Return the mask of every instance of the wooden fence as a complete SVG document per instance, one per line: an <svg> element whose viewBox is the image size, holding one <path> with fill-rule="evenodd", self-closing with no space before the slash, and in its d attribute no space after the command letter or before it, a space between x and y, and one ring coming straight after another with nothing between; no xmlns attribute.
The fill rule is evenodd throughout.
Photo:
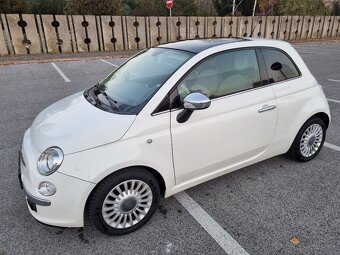
<svg viewBox="0 0 340 255"><path fill-rule="evenodd" d="M267 16L245 17L171 17L137 17L129 16L47 15L17 14L0 14L0 55L29 54L82 52L93 51L105 51L138 50L172 41L199 38L207 38L247 36L287 40L307 40L319 38L331 38L340 37L340 16Z"/></svg>

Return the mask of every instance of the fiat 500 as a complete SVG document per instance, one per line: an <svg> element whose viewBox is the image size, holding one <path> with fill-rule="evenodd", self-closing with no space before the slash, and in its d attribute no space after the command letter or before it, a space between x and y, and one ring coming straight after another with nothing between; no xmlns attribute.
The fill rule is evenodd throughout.
<svg viewBox="0 0 340 255"><path fill-rule="evenodd" d="M299 55L288 42L245 38L230 39L192 40L166 44L145 50L130 59L95 86L54 103L39 114L25 133L19 159L19 179L25 194L30 213L40 222L51 225L65 227L84 227L84 214L88 213L93 224L102 232L109 235L127 234L143 226L154 213L161 199L214 178L277 155L288 153L296 160L304 162L315 158L322 148L330 121L329 107L322 89Z"/></svg>

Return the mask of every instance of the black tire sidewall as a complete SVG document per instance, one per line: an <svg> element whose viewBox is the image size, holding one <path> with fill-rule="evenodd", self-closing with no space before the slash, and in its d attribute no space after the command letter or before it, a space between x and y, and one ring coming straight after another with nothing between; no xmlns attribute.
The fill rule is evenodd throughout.
<svg viewBox="0 0 340 255"><path fill-rule="evenodd" d="M325 124L323 120L317 117L312 117L314 118L309 119L302 127L296 137L293 145L293 149L292 153L295 155L292 155L295 159L302 162L306 162L311 160L317 156L321 150L323 146L326 136L326 128ZM323 131L323 137L320 146L316 152L311 156L310 157L306 157L302 155L300 147L300 142L303 135L306 130L313 124L319 124L321 127Z"/></svg>
<svg viewBox="0 0 340 255"><path fill-rule="evenodd" d="M136 230L144 225L152 216L156 210L159 204L160 198L160 189L157 181L155 177L148 171L141 168L127 168L129 169L122 170L109 176L102 181L96 188L90 198L88 211L89 210L90 219L97 229L103 233L109 235L122 235L130 233ZM141 221L129 228L121 229L114 228L108 225L105 221L102 214L102 206L105 199L107 195L114 187L123 182L133 179L140 180L147 184L151 188L153 197L153 201L149 211Z"/></svg>

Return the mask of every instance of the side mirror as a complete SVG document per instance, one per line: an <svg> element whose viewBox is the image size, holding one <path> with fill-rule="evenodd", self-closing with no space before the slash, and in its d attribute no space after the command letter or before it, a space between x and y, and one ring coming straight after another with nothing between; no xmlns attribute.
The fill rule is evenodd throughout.
<svg viewBox="0 0 340 255"><path fill-rule="evenodd" d="M184 108L190 110L200 110L205 109L209 107L211 103L211 101L208 97L203 94L198 92L194 92L186 96L183 101L184 101Z"/></svg>
<svg viewBox="0 0 340 255"><path fill-rule="evenodd" d="M280 71L282 68L282 64L280 62L276 62L271 65L271 69L275 71Z"/></svg>
<svg viewBox="0 0 340 255"><path fill-rule="evenodd" d="M186 122L190 117L194 110L201 110L205 109L209 107L211 103L211 101L208 97L203 94L198 92L194 92L186 96L183 101L184 110L180 113L178 114L177 118L177 122L182 123Z"/></svg>

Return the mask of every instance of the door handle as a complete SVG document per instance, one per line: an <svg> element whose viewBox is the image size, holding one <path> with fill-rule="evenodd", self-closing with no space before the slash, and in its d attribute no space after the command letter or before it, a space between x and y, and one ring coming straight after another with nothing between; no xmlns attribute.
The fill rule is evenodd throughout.
<svg viewBox="0 0 340 255"><path fill-rule="evenodd" d="M261 113L272 110L276 108L276 105L269 105L265 104L267 105L263 105L261 109L258 110L259 113Z"/></svg>

